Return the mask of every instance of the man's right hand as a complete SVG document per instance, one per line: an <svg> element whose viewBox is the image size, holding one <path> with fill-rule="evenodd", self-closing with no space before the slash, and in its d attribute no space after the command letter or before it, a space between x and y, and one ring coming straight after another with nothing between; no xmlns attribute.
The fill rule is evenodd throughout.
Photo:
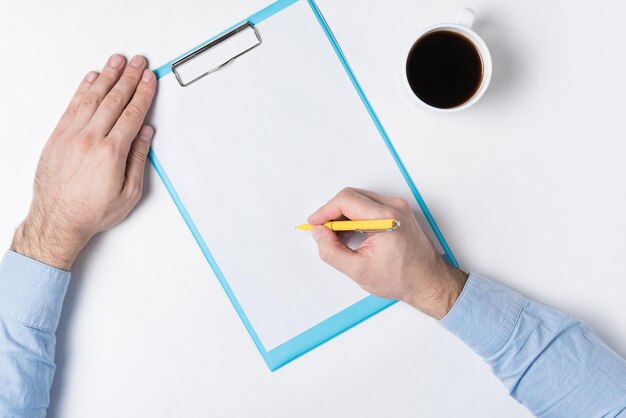
<svg viewBox="0 0 626 418"><path fill-rule="evenodd" d="M402 198L386 197L366 190L346 188L308 218L309 223L317 226L313 229L312 234L317 243L321 259L350 277L368 292L381 297L401 300L437 319L443 318L455 303L467 279L467 274L445 263L419 225L407 202ZM398 219L401 225L392 232L371 233L356 250L352 250L343 243L334 232L321 224L339 218L355 219Z"/></svg>

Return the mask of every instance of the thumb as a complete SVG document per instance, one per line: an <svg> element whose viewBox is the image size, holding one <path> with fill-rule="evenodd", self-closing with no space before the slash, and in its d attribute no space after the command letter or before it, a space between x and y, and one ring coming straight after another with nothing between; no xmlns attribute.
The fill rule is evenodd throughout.
<svg viewBox="0 0 626 418"><path fill-rule="evenodd" d="M312 236L317 244L320 259L336 269L349 276L354 272L359 262L360 255L355 251L347 247L344 243L340 241L335 233L325 226L317 225L311 232Z"/></svg>
<svg viewBox="0 0 626 418"><path fill-rule="evenodd" d="M154 131L152 127L144 125L141 129L132 143L129 152L126 169L126 179L124 187L139 193L140 196L143 186L143 176L148 153L151 144Z"/></svg>

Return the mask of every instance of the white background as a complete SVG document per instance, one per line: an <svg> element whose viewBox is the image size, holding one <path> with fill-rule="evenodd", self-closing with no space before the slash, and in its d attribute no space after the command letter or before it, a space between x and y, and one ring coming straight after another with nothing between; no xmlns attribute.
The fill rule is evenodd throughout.
<svg viewBox="0 0 626 418"><path fill-rule="evenodd" d="M621 22L625 6L615 1L590 9L587 2L495 1L447 2L320 0L320 5L363 86L464 269L477 270L535 298L586 320L619 354L626 354L625 314L622 257L626 244L625 146L626 56L623 52ZM400 303L276 372L269 373L154 171L149 169L144 199L126 222L93 240L76 265L58 334L57 369L49 415L53 417L85 417L326 416L523 417L529 414L511 399L480 359L434 321ZM0 236L6 246L28 207L32 178L40 150L82 75L100 66L111 52L144 53L155 67L268 4L263 0L202 1L192 4L164 1L143 2L116 0L94 3L64 0L57 2L11 2L0 15L0 79L4 81L0 98L0 189L2 193ZM411 107L399 87L399 67L413 34L434 23L452 19L463 5L478 11L475 27L493 51L494 71L491 88L474 108L455 115L432 115Z"/></svg>

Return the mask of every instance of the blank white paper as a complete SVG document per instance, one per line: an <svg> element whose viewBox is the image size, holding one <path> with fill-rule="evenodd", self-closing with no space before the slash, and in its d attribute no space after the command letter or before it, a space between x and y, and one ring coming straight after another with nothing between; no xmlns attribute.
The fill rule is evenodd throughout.
<svg viewBox="0 0 626 418"><path fill-rule="evenodd" d="M186 87L181 87L171 73L161 79L152 118L156 131L153 149L266 349L270 350L362 299L368 295L350 280L319 260L316 247L309 233L295 230L293 226L306 222L306 217L347 185L406 198L419 209L399 169L308 4L301 0L257 25L263 43L225 67Z"/></svg>

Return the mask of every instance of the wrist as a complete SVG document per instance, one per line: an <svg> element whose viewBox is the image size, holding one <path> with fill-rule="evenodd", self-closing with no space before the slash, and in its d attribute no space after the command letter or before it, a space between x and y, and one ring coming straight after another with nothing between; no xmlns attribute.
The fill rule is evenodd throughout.
<svg viewBox="0 0 626 418"><path fill-rule="evenodd" d="M66 228L56 225L44 216L37 216L30 213L27 217L18 227L15 233L10 249L13 251L59 269L69 271L74 261L88 240L81 237L73 233L70 228Z"/></svg>
<svg viewBox="0 0 626 418"><path fill-rule="evenodd" d="M444 263L440 271L433 275L427 288L422 289L406 302L427 315L439 320L446 316L455 304L463 289L468 278L467 274L461 270Z"/></svg>

